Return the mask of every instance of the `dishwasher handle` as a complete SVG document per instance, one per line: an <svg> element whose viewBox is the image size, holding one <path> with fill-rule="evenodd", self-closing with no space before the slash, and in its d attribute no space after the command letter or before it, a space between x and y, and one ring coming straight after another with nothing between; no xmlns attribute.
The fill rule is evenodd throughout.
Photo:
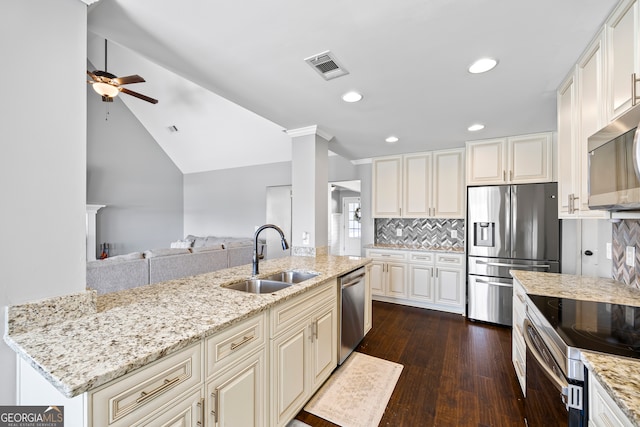
<svg viewBox="0 0 640 427"><path fill-rule="evenodd" d="M349 279L353 279L346 283L342 283L341 287L344 289L355 285L361 282L361 280L365 277L365 273L363 273L353 278L351 278Z"/></svg>

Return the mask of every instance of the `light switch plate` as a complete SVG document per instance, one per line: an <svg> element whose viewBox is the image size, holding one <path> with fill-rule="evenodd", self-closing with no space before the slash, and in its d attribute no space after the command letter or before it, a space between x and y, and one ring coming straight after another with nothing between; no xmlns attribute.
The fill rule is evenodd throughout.
<svg viewBox="0 0 640 427"><path fill-rule="evenodd" d="M612 244L610 243L606 243L606 250L605 254L606 258L607 259L611 260L612 258Z"/></svg>
<svg viewBox="0 0 640 427"><path fill-rule="evenodd" d="M630 267L635 267L635 247L633 246L628 246L626 247L625 256L625 264Z"/></svg>
<svg viewBox="0 0 640 427"><path fill-rule="evenodd" d="M457 230L451 230L451 238L457 238L458 236Z"/></svg>
<svg viewBox="0 0 640 427"><path fill-rule="evenodd" d="M401 237L403 233L402 232L402 228L397 228L396 231L396 235L397 237Z"/></svg>

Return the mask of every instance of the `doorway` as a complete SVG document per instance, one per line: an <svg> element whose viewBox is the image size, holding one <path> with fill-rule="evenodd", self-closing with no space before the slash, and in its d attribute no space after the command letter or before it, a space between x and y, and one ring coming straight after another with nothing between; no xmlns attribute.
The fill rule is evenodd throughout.
<svg viewBox="0 0 640 427"><path fill-rule="evenodd" d="M328 241L330 254L335 255L344 255L361 256L362 251L361 236L361 225L360 180L347 181L333 182L329 184L329 232Z"/></svg>

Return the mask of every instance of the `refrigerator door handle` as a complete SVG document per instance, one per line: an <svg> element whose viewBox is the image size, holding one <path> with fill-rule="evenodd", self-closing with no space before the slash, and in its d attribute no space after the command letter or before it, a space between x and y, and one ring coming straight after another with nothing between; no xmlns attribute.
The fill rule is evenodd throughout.
<svg viewBox="0 0 640 427"><path fill-rule="evenodd" d="M526 268L542 268L549 269L551 266L547 264L537 264L533 265L521 264L503 263L495 262L487 262L479 260L478 260L474 262L478 263L476 264L481 264L489 266L499 267L503 267Z"/></svg>
<svg viewBox="0 0 640 427"><path fill-rule="evenodd" d="M485 280L477 278L475 280L476 283L480 283L485 284L498 286L509 287L513 287L512 284Z"/></svg>

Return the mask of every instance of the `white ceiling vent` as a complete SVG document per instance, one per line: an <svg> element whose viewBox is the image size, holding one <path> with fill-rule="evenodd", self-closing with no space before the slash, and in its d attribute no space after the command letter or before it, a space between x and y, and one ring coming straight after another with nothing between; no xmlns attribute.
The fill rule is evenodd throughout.
<svg viewBox="0 0 640 427"><path fill-rule="evenodd" d="M337 60L333 54L329 51L326 51L307 58L305 60L308 64L326 80L333 79L350 73L337 61Z"/></svg>

